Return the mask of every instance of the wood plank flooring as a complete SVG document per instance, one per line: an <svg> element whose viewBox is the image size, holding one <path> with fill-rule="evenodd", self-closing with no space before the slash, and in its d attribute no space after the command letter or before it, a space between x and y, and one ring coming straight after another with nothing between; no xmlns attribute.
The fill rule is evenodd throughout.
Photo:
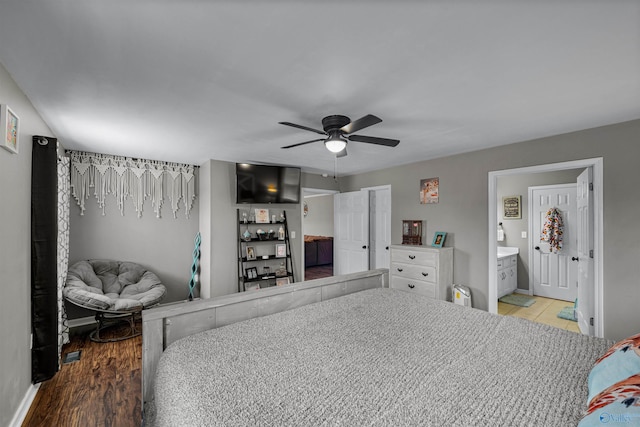
<svg viewBox="0 0 640 427"><path fill-rule="evenodd" d="M81 360L62 365L61 370L51 379L42 383L23 423L22 427L41 426L72 427L104 426L109 427L141 426L141 384L142 340L141 336L123 341L111 343L96 343L89 340L88 333L71 336L71 342L63 347L63 354L82 349Z"/></svg>
<svg viewBox="0 0 640 427"><path fill-rule="evenodd" d="M557 315L564 307L574 305L570 302L558 300L537 296L531 296L537 301L529 307L522 307L498 302L498 313L504 315L518 317L560 328L574 332L580 333L577 322L558 318Z"/></svg>

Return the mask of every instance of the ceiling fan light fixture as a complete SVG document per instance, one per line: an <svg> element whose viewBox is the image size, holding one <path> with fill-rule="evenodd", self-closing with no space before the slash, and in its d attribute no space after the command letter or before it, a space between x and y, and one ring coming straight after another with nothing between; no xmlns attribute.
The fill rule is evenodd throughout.
<svg viewBox="0 0 640 427"><path fill-rule="evenodd" d="M342 151L347 146L347 141L339 136L338 134L334 134L330 136L330 138L325 141L325 146L330 152L334 153L338 153Z"/></svg>

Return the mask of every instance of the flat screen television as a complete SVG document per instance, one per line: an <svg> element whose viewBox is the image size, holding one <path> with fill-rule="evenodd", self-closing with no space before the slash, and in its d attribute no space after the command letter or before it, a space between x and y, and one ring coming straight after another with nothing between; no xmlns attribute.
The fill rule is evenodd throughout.
<svg viewBox="0 0 640 427"><path fill-rule="evenodd" d="M300 182L301 172L300 168L279 166L259 165L240 163L236 163L236 203L240 204L243 203L260 204L265 203L299 203L300 197Z"/></svg>

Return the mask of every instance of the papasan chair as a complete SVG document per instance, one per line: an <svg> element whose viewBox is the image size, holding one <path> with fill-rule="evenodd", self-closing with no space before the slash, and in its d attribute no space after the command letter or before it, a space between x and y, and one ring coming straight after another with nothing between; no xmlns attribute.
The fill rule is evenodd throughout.
<svg viewBox="0 0 640 427"><path fill-rule="evenodd" d="M157 275L137 263L108 260L84 260L75 263L69 267L63 294L66 300L76 305L96 312L97 329L90 333L90 340L98 342L108 342L119 341L137 336L142 333L136 326L136 321L139 317L142 310L159 303L167 291ZM130 329L125 333L113 338L104 339L99 336L102 331L123 321L128 322Z"/></svg>

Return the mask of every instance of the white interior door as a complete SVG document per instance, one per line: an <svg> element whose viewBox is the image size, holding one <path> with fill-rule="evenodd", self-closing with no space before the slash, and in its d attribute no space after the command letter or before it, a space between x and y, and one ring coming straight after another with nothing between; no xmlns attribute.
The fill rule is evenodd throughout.
<svg viewBox="0 0 640 427"><path fill-rule="evenodd" d="M531 241L533 245L533 262L530 267L533 278L533 293L540 296L573 302L577 296L578 277L577 272L577 263L571 260L577 258L577 198L576 183L550 186L531 187L529 191L532 210L531 229ZM564 226L563 245L560 252L551 252L549 243L540 241L540 236L546 217L546 213L551 208L557 208L561 213Z"/></svg>
<svg viewBox="0 0 640 427"><path fill-rule="evenodd" d="M386 268L390 267L391 221L391 192L390 188L378 188L374 189L370 189L370 226L370 269Z"/></svg>
<svg viewBox="0 0 640 427"><path fill-rule="evenodd" d="M594 314L594 288L593 261L593 224L592 169L587 167L584 172L579 175L577 179L577 242L578 274L578 294L577 315L580 331L584 334L594 336L594 330L593 322Z"/></svg>
<svg viewBox="0 0 640 427"><path fill-rule="evenodd" d="M334 275L346 274L354 272L369 270L369 190L364 190L351 192L339 193L334 196Z"/></svg>

